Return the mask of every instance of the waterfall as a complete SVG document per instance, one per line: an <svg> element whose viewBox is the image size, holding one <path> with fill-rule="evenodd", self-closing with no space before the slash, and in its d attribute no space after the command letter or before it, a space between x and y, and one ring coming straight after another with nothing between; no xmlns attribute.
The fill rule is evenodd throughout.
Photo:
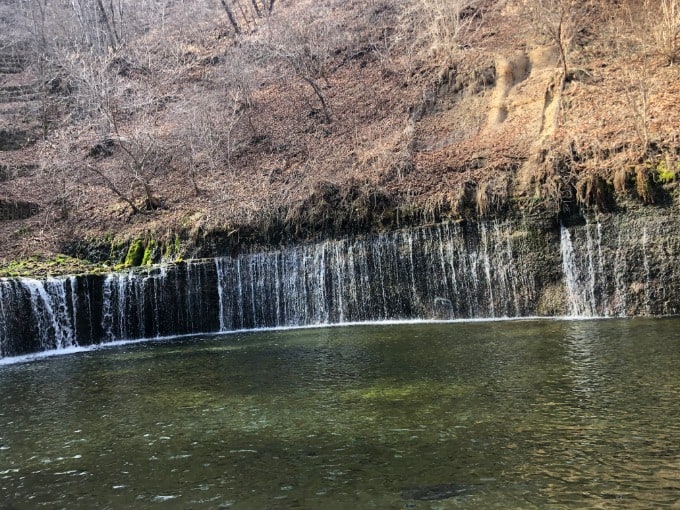
<svg viewBox="0 0 680 510"><path fill-rule="evenodd" d="M449 223L359 237L304 244L272 250L103 275L88 275L44 279L0 279L0 358L38 351L130 339L247 329L390 320L520 317L548 313L577 316L607 316L680 313L680 240L675 234L680 221L656 218L591 218L584 224L551 229L542 224L502 221L474 224Z"/></svg>
<svg viewBox="0 0 680 510"><path fill-rule="evenodd" d="M592 263L579 264L568 229L562 225L561 228L560 244L562 259L563 270L567 292L567 297L570 315L576 317L595 315L595 307L592 282L595 276L592 270ZM592 254L590 249L587 245L585 261L592 262Z"/></svg>
<svg viewBox="0 0 680 510"><path fill-rule="evenodd" d="M195 319L195 285L202 285L202 279L194 274L193 263L186 266L186 273L182 288L174 288L174 282L168 282L168 269L163 267L143 272L110 273L103 282L101 328L107 341L140 338L151 338L172 334L178 326L182 332L188 331L193 332L201 331ZM173 296L166 296L166 290L173 285ZM173 309L165 308L171 302L177 306ZM169 316L173 317L169 323L164 320Z"/></svg>
<svg viewBox="0 0 680 510"><path fill-rule="evenodd" d="M644 286L645 298L645 308L649 313L649 298L651 293L650 272L649 268L648 251L648 245L649 241L647 229L646 227L643 227L642 239L643 257L643 266L645 274Z"/></svg>
<svg viewBox="0 0 680 510"><path fill-rule="evenodd" d="M679 313L680 283L676 269L680 252L680 240L675 234L678 223L667 218L635 219L620 223L612 221L603 222L595 217L579 228L561 226L560 247L569 312L572 316L603 317L634 315L663 315Z"/></svg>
<svg viewBox="0 0 680 510"><path fill-rule="evenodd" d="M105 336L104 338L108 341L114 340L113 324L114 320L114 312L112 296L113 294L113 283L115 276L114 274L109 274L103 282L103 292L102 315L101 325Z"/></svg>
<svg viewBox="0 0 680 510"><path fill-rule="evenodd" d="M6 310L13 300L13 296L10 293L11 286L10 282L0 279L0 340L9 338L9 330L8 323L9 319ZM6 357L6 347L5 342L0 341L0 358Z"/></svg>
<svg viewBox="0 0 680 510"><path fill-rule="evenodd" d="M442 225L374 236L366 239L348 239L298 246L276 251L241 255L235 258L216 259L220 330L290 326L395 319L520 316L526 313L533 298L532 276L526 267L513 258L509 224L497 224L469 232L456 225ZM463 282L459 275L466 275Z"/></svg>
<svg viewBox="0 0 680 510"><path fill-rule="evenodd" d="M13 349L9 340L17 330L31 337L30 348L39 350L62 349L77 345L75 331L76 311L78 304L75 294L73 277L62 279L49 278L44 281L26 278L0 280L0 354L4 355L11 354Z"/></svg>
<svg viewBox="0 0 680 510"><path fill-rule="evenodd" d="M55 348L59 349L72 346L76 343L73 326L75 317L74 311L74 303L69 303L66 298L67 294L66 287L69 283L69 279L56 280L51 278L44 281L32 279L21 279L20 284L29 292L33 323L37 329L36 333L41 346L45 349Z"/></svg>

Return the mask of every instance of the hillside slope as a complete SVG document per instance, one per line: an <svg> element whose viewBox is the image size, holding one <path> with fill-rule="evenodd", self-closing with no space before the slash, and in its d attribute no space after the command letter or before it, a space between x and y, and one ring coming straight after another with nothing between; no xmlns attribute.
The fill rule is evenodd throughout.
<svg viewBox="0 0 680 510"><path fill-rule="evenodd" d="M34 40L19 30L0 45L0 259L7 275L16 270L15 260L37 255L45 259L64 252L98 261L123 262L131 239L159 247L146 260L223 253L251 243L272 244L392 228L407 224L490 217L513 210L558 216L584 210L611 212L636 204L663 206L673 203L680 158L678 117L672 114L680 100L678 56L655 35L680 12L662 10L674 0L613 2L535 1L341 0L273 2L252 2L259 10L236 10L234 25L225 11L175 8L116 46L85 55L66 49L35 50ZM0 20L20 28L17 20L0 9Z"/></svg>

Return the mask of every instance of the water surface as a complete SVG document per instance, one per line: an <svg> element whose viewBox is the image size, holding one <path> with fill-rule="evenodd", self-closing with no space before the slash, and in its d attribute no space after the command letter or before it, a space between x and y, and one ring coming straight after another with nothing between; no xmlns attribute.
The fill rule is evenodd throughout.
<svg viewBox="0 0 680 510"><path fill-rule="evenodd" d="M153 508L166 509L343 509L680 508L680 319L678 320L538 321L370 326L251 333L136 344L0 367L0 508L31 509Z"/></svg>

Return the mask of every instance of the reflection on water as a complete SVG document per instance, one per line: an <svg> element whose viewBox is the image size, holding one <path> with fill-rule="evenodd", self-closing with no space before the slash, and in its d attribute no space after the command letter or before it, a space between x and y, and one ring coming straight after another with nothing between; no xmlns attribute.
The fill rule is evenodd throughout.
<svg viewBox="0 0 680 510"><path fill-rule="evenodd" d="M170 509L397 508L434 509L463 508L679 508L680 494L680 340L676 333L680 320L620 320L612 321L542 321L354 327L260 333L149 343L0 367L0 508L163 508Z"/></svg>

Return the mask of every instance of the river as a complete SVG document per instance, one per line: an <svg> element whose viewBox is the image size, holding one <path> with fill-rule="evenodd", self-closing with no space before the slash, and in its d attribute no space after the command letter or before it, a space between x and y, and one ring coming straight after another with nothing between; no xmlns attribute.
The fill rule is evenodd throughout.
<svg viewBox="0 0 680 510"><path fill-rule="evenodd" d="M256 332L181 338L109 347L0 366L0 508L38 508L281 509L285 508L366 509L678 508L680 501L680 319L611 319L607 320L536 320L368 325Z"/></svg>

